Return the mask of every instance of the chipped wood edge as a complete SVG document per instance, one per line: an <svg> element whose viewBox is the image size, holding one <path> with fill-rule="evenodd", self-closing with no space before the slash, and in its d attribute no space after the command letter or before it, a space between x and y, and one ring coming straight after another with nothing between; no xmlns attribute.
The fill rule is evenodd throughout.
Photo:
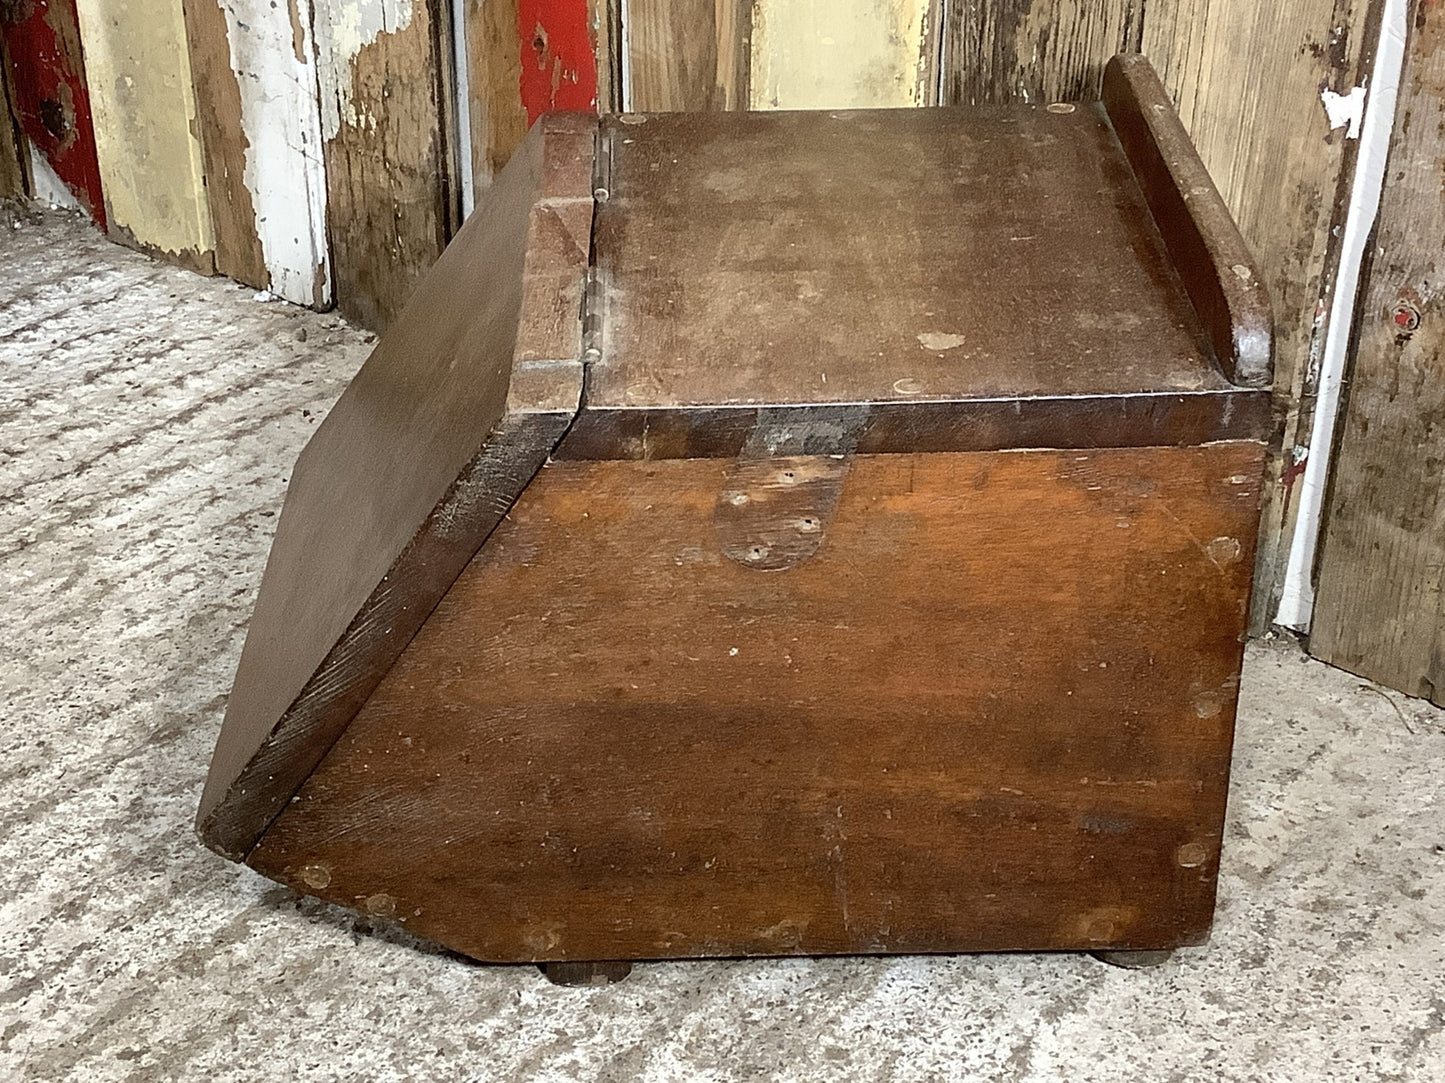
<svg viewBox="0 0 1445 1083"><path fill-rule="evenodd" d="M336 742L452 584L560 442L579 411L584 373L582 357L536 357L535 344L525 333L530 295L525 287L506 398L497 416L483 426L479 449L424 520L299 693L233 779L209 778L197 818L197 830L206 846L233 860L242 861ZM529 234L547 217L574 217L581 206L590 232L592 194L542 189L535 197L529 215ZM546 156L551 124L563 135L576 125L575 117L539 121ZM553 298L541 289L530 302L541 310ZM575 269L579 297L585 272L585 251ZM555 277L556 271L543 266L538 274ZM579 305L577 337L580 343L581 314ZM524 283L532 267L529 253Z"/></svg>
<svg viewBox="0 0 1445 1083"><path fill-rule="evenodd" d="M1269 389L1273 379L1273 316L1267 291L1253 257L1220 194L1184 128L1157 74L1143 54L1121 54L1110 61L1105 70L1103 96L1105 108L1138 180L1190 300L1210 340L1224 374L1239 387Z"/></svg>

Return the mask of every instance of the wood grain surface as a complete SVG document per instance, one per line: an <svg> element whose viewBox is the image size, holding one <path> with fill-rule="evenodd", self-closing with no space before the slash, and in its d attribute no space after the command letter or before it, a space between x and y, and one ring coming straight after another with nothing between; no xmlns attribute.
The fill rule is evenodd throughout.
<svg viewBox="0 0 1445 1083"><path fill-rule="evenodd" d="M27 194L28 164L25 157L28 153L28 148L15 118L12 102L10 67L2 35L0 35L0 198L17 198Z"/></svg>
<svg viewBox="0 0 1445 1083"><path fill-rule="evenodd" d="M611 159L609 197L599 210L595 248L602 289L602 356L589 375L588 408L679 408L815 402L923 403L963 399L1226 392L1235 388L1221 371L1103 106L1084 104L1064 114L1025 109L649 116L603 121Z"/></svg>
<svg viewBox="0 0 1445 1083"><path fill-rule="evenodd" d="M409 20L359 48L346 44L342 25L318 37L321 92L334 100L323 104L323 116L336 115L335 130L325 132L326 208L337 307L350 321L372 330L385 330L401 311L419 279L436 260L459 224L455 169L451 168L444 110L450 93L443 62L451 53L442 36L451 32L444 6L432 0L410 0ZM338 0L324 0L318 16L338 21L351 15Z"/></svg>
<svg viewBox="0 0 1445 1083"><path fill-rule="evenodd" d="M1282 0L1264 5L1250 0L1191 0L1147 7L1142 48L1160 72L1193 142L1254 254L1276 313L1275 402L1283 438L1271 451L1263 506L1252 631L1262 633L1276 615L1298 505L1294 491L1309 453L1322 338L1332 303L1338 248L1358 144L1343 126L1333 127L1320 99L1326 93L1345 95L1367 81L1380 19L1378 0Z"/></svg>
<svg viewBox="0 0 1445 1083"><path fill-rule="evenodd" d="M255 288L267 288L271 281L257 228L254 202L246 181L246 139L242 126L242 99L237 75L233 68L226 14L217 0L182 0L196 104L195 128L202 144L204 172L215 246L215 270Z"/></svg>
<svg viewBox="0 0 1445 1083"><path fill-rule="evenodd" d="M974 105L1004 102L1039 104L1098 99L1105 63L1118 52L1138 52L1145 19L1145 0L984 0L945 5L943 103L951 105Z"/></svg>
<svg viewBox="0 0 1445 1083"><path fill-rule="evenodd" d="M1215 358L1236 385L1267 389L1273 381L1273 319L1269 298L1253 257L1178 118L1155 71L1141 54L1115 56L1106 67L1103 89L1105 107L1194 310L1208 335Z"/></svg>
<svg viewBox="0 0 1445 1083"><path fill-rule="evenodd" d="M686 0L680 3L663 0L629 0L626 6L628 60L631 96L627 104L628 111L643 112L732 110L749 108L749 44L754 4L748 0Z"/></svg>
<svg viewBox="0 0 1445 1083"><path fill-rule="evenodd" d="M1445 142L1445 13L1435 4L1415 3L1384 191L1357 312L1358 342L1349 378L1323 536L1310 649L1317 657L1405 692L1445 704L1445 430L1445 394L1440 379L1445 360L1445 312L1439 278L1441 239L1445 234L1445 196L1440 181Z"/></svg>
<svg viewBox="0 0 1445 1083"><path fill-rule="evenodd" d="M315 434L294 469L199 813L200 829L209 846L240 858L306 777L555 444L574 414L581 389L581 303L591 222L594 118L560 113L537 125L494 187Z"/></svg>
<svg viewBox="0 0 1445 1083"><path fill-rule="evenodd" d="M1202 940L1212 912L1263 445L1237 441L1194 448L855 457L817 551L784 571L757 571L725 554L717 501L730 484L727 460L555 463L544 468L248 860L294 888L385 918L466 954L495 961L1018 949L1161 948Z"/></svg>

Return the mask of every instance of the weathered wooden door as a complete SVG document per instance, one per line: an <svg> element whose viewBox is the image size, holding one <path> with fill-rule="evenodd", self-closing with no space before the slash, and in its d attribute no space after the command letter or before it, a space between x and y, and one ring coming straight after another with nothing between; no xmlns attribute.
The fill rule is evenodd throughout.
<svg viewBox="0 0 1445 1083"><path fill-rule="evenodd" d="M1345 394L1335 469L1327 504L1310 648L1318 658L1409 693L1445 704L1445 434L1445 190L1440 181L1445 152L1445 10L1435 0L1414 0L1393 138L1374 245L1370 248L1356 316L1358 342Z"/></svg>

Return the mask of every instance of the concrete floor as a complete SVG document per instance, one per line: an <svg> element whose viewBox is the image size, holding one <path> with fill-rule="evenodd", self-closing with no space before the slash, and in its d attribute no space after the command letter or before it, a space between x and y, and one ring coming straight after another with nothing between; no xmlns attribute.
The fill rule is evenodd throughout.
<svg viewBox="0 0 1445 1083"><path fill-rule="evenodd" d="M1255 644L1244 677L1231 811L1214 942L1153 971L1122 972L1080 955L765 961L642 965L627 983L597 991L550 988L532 967L478 967L347 912L303 899L203 850L190 826L291 462L370 346L337 318L263 301L226 280L203 280L111 245L65 214L0 213L0 786L0 1077L7 1079L744 1080L1445 1080L1445 713L1309 660L1289 641Z"/></svg>

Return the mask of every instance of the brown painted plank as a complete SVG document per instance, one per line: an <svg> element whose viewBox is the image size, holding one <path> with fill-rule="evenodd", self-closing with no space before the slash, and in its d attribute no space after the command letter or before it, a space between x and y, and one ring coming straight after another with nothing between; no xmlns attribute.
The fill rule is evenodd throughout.
<svg viewBox="0 0 1445 1083"><path fill-rule="evenodd" d="M502 169L527 132L527 121L519 90L521 58L516 0L464 0L466 7L467 47L474 174L478 195Z"/></svg>
<svg viewBox="0 0 1445 1083"><path fill-rule="evenodd" d="M1357 143L1345 138L1345 129L1331 129L1320 99L1324 90L1346 95L1368 72L1380 18L1379 5L1368 0L1287 0L1263 5L1251 0L1191 0L1185 3L1148 5L1142 45L1174 98L1183 122L1255 256L1276 312L1275 389L1283 442L1270 452L1252 629L1263 632L1277 610L1297 508L1293 491L1308 451L1317 386L1314 363L1328 317L1338 245Z"/></svg>
<svg viewBox="0 0 1445 1083"><path fill-rule="evenodd" d="M1445 149L1445 13L1437 4L1411 4L1411 31L1381 207L1357 313L1358 339L1348 384L1325 524L1310 649L1317 657L1411 694L1445 703L1445 427L1445 392L1440 377L1445 360L1445 313L1439 273L1441 237L1445 235L1445 194L1439 180Z"/></svg>
<svg viewBox="0 0 1445 1083"><path fill-rule="evenodd" d="M552 448L575 412L581 389L581 301L591 222L595 118L558 114L538 125L313 437L294 469L199 813L199 827L208 845L234 858L243 856L322 756Z"/></svg>
<svg viewBox="0 0 1445 1083"><path fill-rule="evenodd" d="M232 67L226 16L218 0L182 0L197 109L195 124L202 143L205 178L215 239L215 270L259 289L271 285L256 225L255 207L245 181L247 139L242 128L242 101L237 77Z"/></svg>
<svg viewBox="0 0 1445 1083"><path fill-rule="evenodd" d="M444 122L447 105L441 87L449 49L441 46L450 30L444 7L433 0L416 0L396 10L410 13L410 19L392 31L383 30L353 53L345 34L317 33L321 92L335 99L322 104L327 188L327 216L337 308L353 322L379 331L395 320L422 275L434 263L456 226L456 185ZM318 8L318 18L344 19L351 14L340 1ZM326 122L335 116L334 131Z"/></svg>
<svg viewBox="0 0 1445 1083"><path fill-rule="evenodd" d="M977 3L947 4L944 28L943 103L961 105L1019 101L1034 104L1095 99L1099 97L1105 63L1118 52L1138 52L1144 23L1146 0L1109 0L1103 3L1082 3L1077 0L983 0Z"/></svg>
<svg viewBox="0 0 1445 1083"><path fill-rule="evenodd" d="M543 469L327 757L250 855L252 865L297 889L389 919L473 957L499 961L1012 949L1161 948L1202 940L1212 913L1263 445L1242 441L1194 448L856 457L815 547L783 570L759 571L735 552L736 464L726 459L551 464ZM802 472L809 459L770 462Z"/></svg>

